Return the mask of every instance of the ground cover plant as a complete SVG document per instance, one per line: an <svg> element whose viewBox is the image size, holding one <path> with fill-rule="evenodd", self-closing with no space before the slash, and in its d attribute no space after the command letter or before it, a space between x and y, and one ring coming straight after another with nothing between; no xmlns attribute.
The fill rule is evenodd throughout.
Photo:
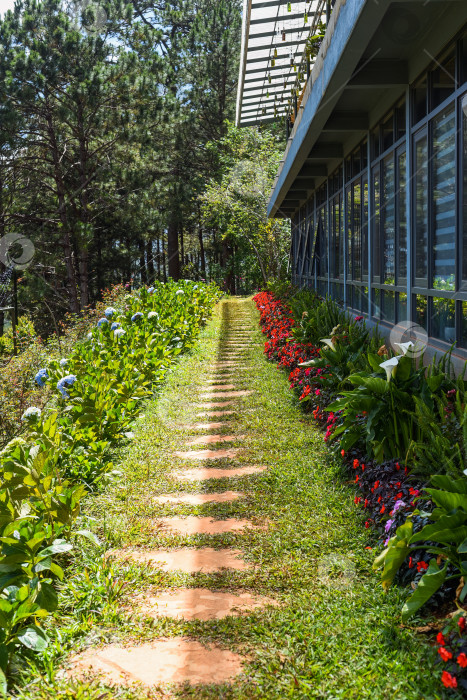
<svg viewBox="0 0 467 700"><path fill-rule="evenodd" d="M353 503L365 513L364 528L378 535L380 552L374 563L375 569L382 569L382 587L387 590L393 581L409 586L410 593L402 609L403 622L412 619L419 611L463 609L467 592L467 489L465 477L465 375L454 378L448 354L426 368L411 355L412 343L402 343L396 352L386 347L377 331L369 335L361 317L352 318L333 301L320 299L312 292L298 292L296 302L289 292L283 301L270 290L256 295L255 301L260 312L262 329L267 336L264 353L289 372L290 387L295 390L303 407L324 430L324 439L333 453L341 457L346 474L351 475L357 489ZM442 684L449 688L464 687L462 660L441 675Z"/></svg>
<svg viewBox="0 0 467 700"><path fill-rule="evenodd" d="M122 476L83 504L83 512L102 544L101 549L78 546L62 585L57 612L48 618L48 633L52 641L47 650L31 659L31 669L22 669L21 688L14 692L18 700L64 700L71 697L89 700L161 700L165 697L205 700L229 700L303 698L439 699L435 675L443 662L436 647L426 644L424 633L400 625L397 616L402 600L400 589L393 586L386 596L377 585L377 575L371 571L373 552L366 549L368 542L360 514L352 502L353 485L341 483L342 469L339 461L329 454L318 428L303 416L283 374L264 360L262 338L252 306L248 350L242 368L235 370L235 384L240 389L252 389L228 418L229 423L221 432L245 435L238 464L266 464L269 471L247 477L183 485L173 476L174 454L187 439L199 409L196 405L204 391L223 336L227 302L220 304L197 344L168 375L159 396L147 402L133 429L135 435L117 466ZM69 654L113 642L127 646L162 638L194 638L208 645L216 645L247 655L245 675L231 684L173 688L110 687L101 681L69 680L59 671ZM201 587L228 592L242 590L270 596L281 604L245 616L203 621L148 617L134 608L135 601L168 589ZM105 558L102 549L134 547L200 547L240 547L246 560L256 565L253 570L186 574ZM243 517L268 528L218 535L170 535L154 528L154 521L161 516ZM246 497L235 501L194 506L156 502L155 497L168 493L212 493L226 488L244 492ZM453 648L446 635L446 648Z"/></svg>
<svg viewBox="0 0 467 700"><path fill-rule="evenodd" d="M49 646L49 638L44 627L44 619L58 607L57 583L64 580L66 566L77 536L97 542L95 535L76 525L83 498L87 492L96 490L104 476L112 470L112 457L117 446L132 437L131 428L143 405L159 386L177 356L191 347L220 295L216 287L187 282L158 284L148 289L142 288L131 293L114 290L114 306L108 306L102 316L84 338L74 344L66 358L50 359L43 367L30 368L30 384L34 381L41 391L50 387L43 407L29 406L22 416L23 432L5 446L0 455L0 687L5 690L12 662L24 648L41 652Z"/></svg>

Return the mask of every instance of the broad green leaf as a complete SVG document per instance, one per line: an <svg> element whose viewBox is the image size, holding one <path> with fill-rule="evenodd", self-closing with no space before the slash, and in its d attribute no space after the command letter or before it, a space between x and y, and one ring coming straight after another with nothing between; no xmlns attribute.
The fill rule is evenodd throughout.
<svg viewBox="0 0 467 700"><path fill-rule="evenodd" d="M94 543L95 545L100 546L101 544L100 540L98 538L95 534L90 531L86 530L79 530L72 533L76 536L80 536L84 537Z"/></svg>
<svg viewBox="0 0 467 700"><path fill-rule="evenodd" d="M426 572L421 579L414 593L406 602L402 610L402 619L404 622L408 619L429 600L434 593L440 588L446 578L448 563L440 570L437 564L436 559L432 559Z"/></svg>
<svg viewBox="0 0 467 700"><path fill-rule="evenodd" d="M26 647L35 651L43 651L48 647L49 639L45 632L40 628L34 625L26 628L17 634L17 639Z"/></svg>
<svg viewBox="0 0 467 700"><path fill-rule="evenodd" d="M432 539L438 542L443 542L447 540L436 539L437 534L443 532L456 530L465 523L467 523L467 514L462 511L459 511L451 515L444 515L437 520L434 524L428 524L410 538L409 544L422 540L427 541ZM454 541L453 539L446 541ZM463 537L460 542L464 539Z"/></svg>
<svg viewBox="0 0 467 700"><path fill-rule="evenodd" d="M39 552L37 559L40 560L48 557L54 554L64 553L73 550L73 545L65 540L55 540L50 546L45 548Z"/></svg>
<svg viewBox="0 0 467 700"><path fill-rule="evenodd" d="M467 479L464 478L455 480L450 477L446 475L435 475L431 477L430 483L437 488L452 493L467 494Z"/></svg>
<svg viewBox="0 0 467 700"><path fill-rule="evenodd" d="M458 508L463 508L467 513L467 494L451 493L446 491L429 488L425 491L431 496L433 501L439 506L443 508L448 512Z"/></svg>

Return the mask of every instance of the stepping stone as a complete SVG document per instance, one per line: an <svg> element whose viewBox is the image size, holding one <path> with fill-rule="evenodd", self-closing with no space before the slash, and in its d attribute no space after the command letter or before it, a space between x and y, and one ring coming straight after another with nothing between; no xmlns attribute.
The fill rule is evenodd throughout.
<svg viewBox="0 0 467 700"><path fill-rule="evenodd" d="M184 426L183 427L184 430L203 430L207 431L221 429L231 425L230 421L217 421L219 422L200 423Z"/></svg>
<svg viewBox="0 0 467 700"><path fill-rule="evenodd" d="M199 450L179 451L173 452L174 456L184 459L213 460L227 458L234 458L239 451L239 448L228 448L230 449L207 450Z"/></svg>
<svg viewBox="0 0 467 700"><path fill-rule="evenodd" d="M187 469L182 471L178 471L174 473L176 479L188 481L203 481L211 479L229 478L247 476L265 471L268 467L248 466L246 467L237 467L221 469L222 468L201 468Z"/></svg>
<svg viewBox="0 0 467 700"><path fill-rule="evenodd" d="M220 619L230 615L239 615L267 605L277 605L276 601L266 597L254 596L249 593L243 592L234 593L221 591L213 591L202 588L186 588L162 592L154 596L143 594L132 599L132 603L136 605L137 612L156 618L165 616L177 619L191 620L195 619L199 620ZM142 597L142 604L138 605L138 599Z"/></svg>
<svg viewBox="0 0 467 700"><path fill-rule="evenodd" d="M231 548L217 549L207 547L195 548L184 547L179 549L166 551L162 550L113 550L107 555L125 561L150 564L154 564L164 571L180 571L186 573L212 573L217 572L225 568L237 570L248 570L252 565L240 558L242 554L241 550Z"/></svg>
<svg viewBox="0 0 467 700"><path fill-rule="evenodd" d="M225 406L230 406L234 405L235 402L231 401L223 401L219 402L215 402L203 403L198 404L198 408L209 409L227 407Z"/></svg>
<svg viewBox="0 0 467 700"><path fill-rule="evenodd" d="M222 391L235 390L236 386L232 384L224 384L220 383L224 380L217 380L213 379L211 380L207 380L206 384L216 384L215 389L218 391ZM209 391L210 389L211 391L211 387L209 387ZM203 389L206 391L207 389Z"/></svg>
<svg viewBox="0 0 467 700"><path fill-rule="evenodd" d="M214 364L214 369L221 369L224 367L236 367L237 363L232 360L227 360L224 362L218 362L215 366Z"/></svg>
<svg viewBox="0 0 467 700"><path fill-rule="evenodd" d="M214 444L218 443L231 442L236 440L240 440L244 439L244 435L237 436L233 435L224 435L216 434L214 435L209 435L193 438L186 442L186 446L192 446L202 444Z"/></svg>
<svg viewBox="0 0 467 700"><path fill-rule="evenodd" d="M154 500L160 503L184 503L190 505L200 505L213 502L230 502L238 499L244 497L244 494L240 492L230 491L223 491L225 492L214 493L190 494L168 495L163 495L154 497Z"/></svg>
<svg viewBox="0 0 467 700"><path fill-rule="evenodd" d="M105 683L112 685L129 685L138 681L147 687L151 687L166 683L188 683L197 684L224 683L240 673L244 659L239 655L216 646L206 647L199 642L181 638L173 638L132 646L123 646L112 644L100 649L90 649L72 659L72 669L67 674L75 679L91 671L102 675Z"/></svg>
<svg viewBox="0 0 467 700"><path fill-rule="evenodd" d="M243 519L230 518L222 520L216 520L208 516L206 517L189 516L184 518L178 517L167 517L161 518L156 521L156 526L158 530L163 532L167 530L184 535L194 535L201 534L214 535L240 531L248 527L258 529L250 521Z"/></svg>
<svg viewBox="0 0 467 700"><path fill-rule="evenodd" d="M201 395L201 398L207 399L212 398L217 398L224 397L231 398L245 396L252 394L255 390L239 390L235 391L229 391L221 392L213 391Z"/></svg>
<svg viewBox="0 0 467 700"><path fill-rule="evenodd" d="M235 414L236 412L237 411L229 410L216 410L212 411L209 411L203 412L196 414L196 417L218 417Z"/></svg>

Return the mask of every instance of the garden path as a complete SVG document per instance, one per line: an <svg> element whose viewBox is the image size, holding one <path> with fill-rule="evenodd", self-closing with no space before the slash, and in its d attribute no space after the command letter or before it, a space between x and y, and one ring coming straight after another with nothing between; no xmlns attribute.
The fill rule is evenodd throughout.
<svg viewBox="0 0 467 700"><path fill-rule="evenodd" d="M395 585L386 594L371 569L374 556L360 509L354 507L355 490L323 441L323 435L302 412L284 374L264 360L264 337L258 325L258 315L251 301L221 300L193 350L168 375L160 395L147 403L134 428L135 437L116 465L121 476L87 501L85 514L95 518L93 528L109 549L105 563L92 547L82 549L61 598L68 601L60 628L65 643L56 652L60 659L74 649L69 677L51 678L49 691L45 690L47 666L34 693L31 686L17 700L66 700L70 697L97 700L283 700L289 698L368 700L438 698L436 653L417 630L400 624L401 592ZM195 437L236 436L232 442L188 445ZM237 397L204 399L203 393L255 392ZM208 450L219 458L196 459L185 454ZM101 680L80 677L91 670L103 672ZM219 457L219 451L236 449L235 457ZM226 403L230 405L200 408L201 403ZM183 519L190 532L176 529ZM224 531L211 535L217 523Z"/></svg>
<svg viewBox="0 0 467 700"><path fill-rule="evenodd" d="M183 483L192 482L204 485L208 482L248 476L265 471L268 467L253 465L238 466L235 461L242 447L223 447L224 444L241 444L246 435L218 433L230 427L229 416L241 411L241 399L254 393L252 389L238 389L235 382L247 365L246 356L252 331L251 315L242 309L242 302L232 299L222 342L209 374L204 377L204 386L193 408L204 412L195 414L209 422L185 426L192 435L183 446L195 449L175 450L173 476ZM100 650L90 649L74 659L72 674L79 675L88 671L100 673L107 683L123 685L138 682L149 687L158 684L188 682L193 684L226 683L240 672L245 658L240 654L212 645L208 647L194 640L180 637L131 646L109 645ZM168 617L187 620L215 620L231 615L246 614L258 608L277 603L270 597L255 595L242 590L228 592L199 588L176 588L153 595L138 595L133 601L134 611L155 618ZM119 558L156 565L169 572L209 573L226 570L250 570L252 565L242 559L242 551L231 547L215 548L202 546L194 548L179 548L171 551L157 550L115 550L112 555ZM267 524L257 525L244 518L216 518L188 515L157 518L155 525L162 531L184 535L219 535L260 528L267 529ZM168 493L154 497L157 502L193 505L232 502L245 497L245 493L227 488L210 494ZM179 460L197 465L193 467L177 468ZM206 465L220 461L229 463L224 467ZM224 411L214 410L231 405L235 410Z"/></svg>

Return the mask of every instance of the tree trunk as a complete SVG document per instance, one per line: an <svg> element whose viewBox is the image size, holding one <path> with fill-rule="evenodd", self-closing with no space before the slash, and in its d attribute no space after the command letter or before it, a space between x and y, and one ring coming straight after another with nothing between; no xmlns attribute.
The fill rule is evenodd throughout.
<svg viewBox="0 0 467 700"><path fill-rule="evenodd" d="M47 104L46 120L48 136L50 141L54 172L53 174L54 178L58 202L58 210L61 226L61 244L63 248L69 288L70 304L70 308L73 313L78 313L80 309L77 291L78 283L73 258L73 252L68 220L67 213L64 182L62 177L59 151L51 111Z"/></svg>
<svg viewBox="0 0 467 700"><path fill-rule="evenodd" d="M154 260L153 241L152 239L147 242L146 247L147 272L148 281L153 282L155 277L155 269Z"/></svg>
<svg viewBox="0 0 467 700"><path fill-rule="evenodd" d="M201 225L199 223L198 228L198 237L200 249L200 263L202 276L206 278L206 264L204 244L203 235L203 230Z"/></svg>
<svg viewBox="0 0 467 700"><path fill-rule="evenodd" d="M172 216L171 218L167 230L167 244L168 266L168 276L177 282L180 278L180 262L179 251L178 228Z"/></svg>
<svg viewBox="0 0 467 700"><path fill-rule="evenodd" d="M139 238L138 244L140 256L139 260L140 274L142 284L146 284L147 282L146 268L145 249L145 245L143 240Z"/></svg>

